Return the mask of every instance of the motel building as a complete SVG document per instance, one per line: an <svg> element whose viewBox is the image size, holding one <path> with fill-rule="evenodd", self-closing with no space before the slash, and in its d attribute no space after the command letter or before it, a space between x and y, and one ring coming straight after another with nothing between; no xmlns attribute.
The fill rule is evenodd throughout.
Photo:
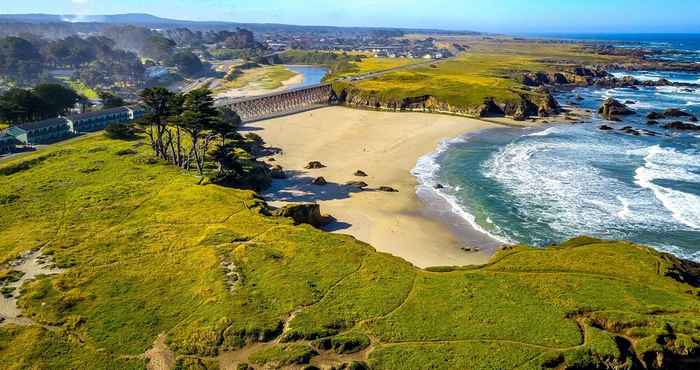
<svg viewBox="0 0 700 370"><path fill-rule="evenodd" d="M27 123L11 127L7 129L7 133L15 138L20 142L26 145L36 145L49 144L69 137L73 135L72 129L68 121L64 117L59 117L40 121Z"/></svg>
<svg viewBox="0 0 700 370"><path fill-rule="evenodd" d="M4 132L0 132L0 154L13 153L16 149L17 139L3 131Z"/></svg>
<svg viewBox="0 0 700 370"><path fill-rule="evenodd" d="M16 144L31 145L47 145L79 134L103 130L109 123L127 123L138 119L144 116L146 112L142 106L129 106L109 109L64 117L60 117L13 126L0 133L0 153L14 152Z"/></svg>
<svg viewBox="0 0 700 370"><path fill-rule="evenodd" d="M130 107L125 107L113 108L95 112L91 112L70 116L65 118L70 122L72 129L75 134L87 132L92 132L104 129L109 123L126 123L142 117L145 112L142 107L134 106Z"/></svg>

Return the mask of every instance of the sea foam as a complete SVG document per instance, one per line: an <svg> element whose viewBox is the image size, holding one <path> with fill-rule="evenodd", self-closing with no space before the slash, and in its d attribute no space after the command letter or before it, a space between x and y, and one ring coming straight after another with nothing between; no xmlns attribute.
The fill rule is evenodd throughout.
<svg viewBox="0 0 700 370"><path fill-rule="evenodd" d="M461 190L458 186L454 188L448 184L441 184L446 187L443 189L435 189L439 182L438 175L441 167L438 161L441 155L453 145L466 142L475 133L466 135L454 139L443 140L434 152L419 158L414 168L411 172L417 179L418 185L416 192L419 196L421 192L428 192L435 195L449 204L451 212L467 222L473 229L495 240L505 244L513 243L513 241L500 235L496 235L486 230L477 222L476 217L472 214L462 205L457 197L447 192L452 188L456 193Z"/></svg>

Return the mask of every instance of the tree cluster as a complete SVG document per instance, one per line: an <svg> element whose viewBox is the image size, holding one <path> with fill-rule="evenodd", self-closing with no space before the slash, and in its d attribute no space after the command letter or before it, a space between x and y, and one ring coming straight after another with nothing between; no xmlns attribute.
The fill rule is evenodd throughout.
<svg viewBox="0 0 700 370"><path fill-rule="evenodd" d="M0 97L0 120L12 124L16 124L51 118L64 114L80 100L80 96L73 90L62 85L56 84L41 84L30 90L15 88L11 89Z"/></svg>
<svg viewBox="0 0 700 370"><path fill-rule="evenodd" d="M66 68L79 70L77 74L86 84L93 86L110 86L118 82L133 85L137 85L143 78L144 68L136 54L116 49L116 42L104 36L94 36L83 39L77 36L71 36L64 39L49 41L37 37L25 36L28 38L8 37L0 40L0 75L21 85L28 85L39 80L46 69Z"/></svg>
<svg viewBox="0 0 700 370"><path fill-rule="evenodd" d="M144 118L142 123L146 126L146 132L155 155L161 159L168 161L186 170L196 169L200 175L204 175L209 153L213 143L218 141L219 145L214 152L213 158L218 162L218 174L222 175L226 170L231 168L229 162L235 162L235 156L232 145L227 145L226 140L237 135L236 131L242 121L235 112L215 108L211 91L204 89L195 90L185 94L177 94L163 88L157 87L144 90L141 95L143 102L149 109L149 113Z"/></svg>
<svg viewBox="0 0 700 370"><path fill-rule="evenodd" d="M204 69L204 65L197 55L196 55L190 51L179 51L172 56L167 62L168 65L174 66L183 74L187 76L196 76L202 73Z"/></svg>
<svg viewBox="0 0 700 370"><path fill-rule="evenodd" d="M163 61L172 56L175 51L176 43L156 31L141 27L131 26L117 26L107 28L103 33L103 35L114 41L117 48L134 52L143 57L151 59L155 61Z"/></svg>
<svg viewBox="0 0 700 370"><path fill-rule="evenodd" d="M0 40L0 76L12 77L11 79L21 83L25 83L34 79L40 74L43 68L41 55L38 50L33 44L26 40L18 37L8 37Z"/></svg>

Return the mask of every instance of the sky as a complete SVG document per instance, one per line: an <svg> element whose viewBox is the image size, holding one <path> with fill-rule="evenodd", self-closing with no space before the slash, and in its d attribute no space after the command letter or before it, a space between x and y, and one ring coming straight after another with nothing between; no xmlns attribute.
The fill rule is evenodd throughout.
<svg viewBox="0 0 700 370"><path fill-rule="evenodd" d="M694 33L700 32L700 1L696 0L421 0L343 0L339 1L317 0L32 0L26 1L0 0L0 13L98 14L145 13L175 19L312 25L363 26L446 29L504 33L541 33L558 32L581 33L644 33L667 32Z"/></svg>

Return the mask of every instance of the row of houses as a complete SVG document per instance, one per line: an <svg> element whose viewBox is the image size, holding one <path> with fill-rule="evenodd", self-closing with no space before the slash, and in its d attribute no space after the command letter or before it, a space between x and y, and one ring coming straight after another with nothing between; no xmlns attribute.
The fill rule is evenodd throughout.
<svg viewBox="0 0 700 370"><path fill-rule="evenodd" d="M145 108L138 106L126 106L68 116L53 118L45 120L17 125L0 132L0 153L6 153L14 151L17 145L39 145L53 143L79 134L97 131L103 129L110 123L126 123L140 118L146 113Z"/></svg>

